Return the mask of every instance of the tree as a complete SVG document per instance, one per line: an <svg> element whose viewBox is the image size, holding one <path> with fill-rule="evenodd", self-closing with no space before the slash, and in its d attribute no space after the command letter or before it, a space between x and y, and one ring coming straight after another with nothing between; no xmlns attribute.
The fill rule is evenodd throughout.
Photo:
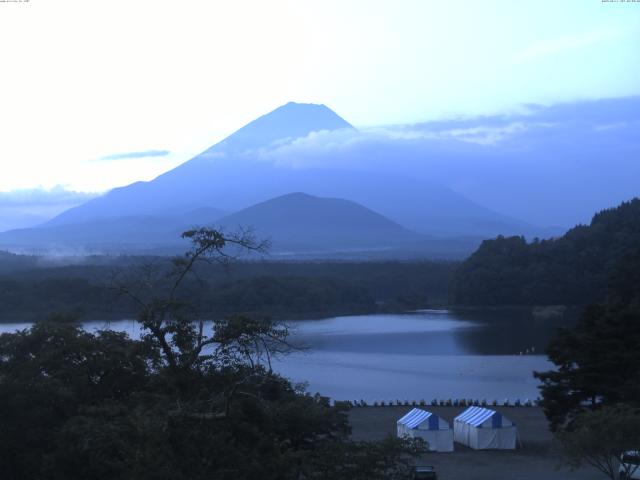
<svg viewBox="0 0 640 480"><path fill-rule="evenodd" d="M109 402L118 404L146 384L150 374L147 361L154 356L139 342L133 342L123 334L109 331L90 333L84 331L76 325L67 322L45 321L34 325L30 330L0 335L0 460L4 478L39 478L44 460L57 449L57 431L86 406Z"/></svg>
<svg viewBox="0 0 640 480"><path fill-rule="evenodd" d="M184 255L173 259L173 268L168 272L155 270L153 264L147 264L142 267L139 277L134 280L113 278L113 288L133 301L138 309L138 320L145 331L144 340L162 352L162 359L171 372L186 371L202 366L210 358L201 356L202 351L209 345L215 343L215 339L205 334L205 320L199 315L192 302L180 296L182 286L190 275L197 275L196 267L201 262L210 262L226 263L235 257L227 252L230 247L242 251L264 251L269 244L256 241L251 232L242 230L238 234L226 235L221 231L205 228L199 228L184 232L181 237L191 242L191 247Z"/></svg>
<svg viewBox="0 0 640 480"><path fill-rule="evenodd" d="M334 478L338 480L407 478L411 459L424 452L423 444L392 439L380 444L351 442L344 407L331 405L328 398L310 394L273 371L270 360L290 350L287 328L268 319L237 316L216 320L209 331L188 293L194 289L182 287L198 275L197 266L201 261L226 261L230 258L224 249L229 244L251 249L260 247L247 237L228 238L218 231L199 229L184 233L194 247L168 270L145 266L142 276L130 283L119 277L116 287L140 307L139 321L145 332L141 341L128 339L126 335L109 331L88 333L66 316L53 318L24 331L0 336L0 457L3 479L128 480L210 480ZM334 471L333 477L321 476L327 467Z"/></svg>
<svg viewBox="0 0 640 480"><path fill-rule="evenodd" d="M585 410L603 405L614 405L618 403L627 403L640 406L640 316L637 311L612 309L602 306L592 306L587 309L574 329L561 329L551 341L547 349L548 358L557 366L555 370L535 373L536 378L541 379L542 406L553 430L570 423L575 416Z"/></svg>
<svg viewBox="0 0 640 480"><path fill-rule="evenodd" d="M623 256L611 275L607 303L603 305L593 305L587 308L575 328L560 330L550 343L547 352L557 369L534 374L541 382L542 406L569 465L576 467L586 463L596 468L613 480L618 478L618 466L622 465L624 475L629 479L638 465L621 461L625 452L640 452L640 321L638 286L635 282L640 264L640 250Z"/></svg>
<svg viewBox="0 0 640 480"><path fill-rule="evenodd" d="M286 325L274 322L267 318L258 318L239 315L233 315L225 318L214 320L212 340L218 344L215 353L218 362L224 365L248 364L254 370L263 366L267 368L269 373L273 372L272 361L276 356L286 354L297 348L288 342L289 331Z"/></svg>
<svg viewBox="0 0 640 480"><path fill-rule="evenodd" d="M587 409L597 408L601 405L616 405L620 402L640 407L640 310L638 306L638 286L632 282L640 268L640 254L632 253L621 260L612 275L608 304L588 306L575 327L560 329L548 346L547 353L550 359L556 366L555 370L534 373L537 379L541 380L542 406L553 430L569 427L575 416Z"/></svg>
<svg viewBox="0 0 640 480"><path fill-rule="evenodd" d="M571 429L563 431L557 435L561 447L565 462L573 468L578 468L585 464L590 465L606 475L612 480L616 480L620 478L631 478L638 468L637 463L628 463L622 462L627 452L640 452L640 411L636 408L621 404L613 407L605 406L593 411L584 411L575 418ZM622 473L619 477L619 466L622 466Z"/></svg>

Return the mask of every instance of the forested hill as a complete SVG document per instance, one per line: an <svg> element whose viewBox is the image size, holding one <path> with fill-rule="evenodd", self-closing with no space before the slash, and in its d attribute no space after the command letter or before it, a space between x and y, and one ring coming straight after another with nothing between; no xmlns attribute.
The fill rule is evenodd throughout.
<svg viewBox="0 0 640 480"><path fill-rule="evenodd" d="M612 209L604 210L596 214L588 226L580 225L568 231L564 236L549 240L535 240L528 244L523 237L500 237L486 241L459 267L452 282L451 293L453 303L461 305L541 305L560 304L583 305L604 300L610 275L620 264L625 256L640 248L640 199L635 198Z"/></svg>

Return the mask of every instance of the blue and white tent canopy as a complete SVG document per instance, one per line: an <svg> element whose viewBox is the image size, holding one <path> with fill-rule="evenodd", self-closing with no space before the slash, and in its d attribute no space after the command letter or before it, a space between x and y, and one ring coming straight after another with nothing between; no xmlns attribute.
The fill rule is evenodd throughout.
<svg viewBox="0 0 640 480"><path fill-rule="evenodd" d="M468 408L454 419L454 438L456 442L463 444L475 449L514 449L516 445L517 432L515 424L505 417L499 412L486 408L473 406Z"/></svg>
<svg viewBox="0 0 640 480"><path fill-rule="evenodd" d="M446 452L453 451L453 431L447 421L430 412L414 408L397 421L397 433L398 437L402 437L421 438L427 442L429 450L433 451Z"/></svg>
<svg viewBox="0 0 640 480"><path fill-rule="evenodd" d="M406 428L411 429L418 428L432 430L436 430L440 429L440 420L437 416L430 412L415 408L409 412L397 421L397 423L405 426Z"/></svg>
<svg viewBox="0 0 640 480"><path fill-rule="evenodd" d="M481 407L472 406L468 408L454 419L455 422L462 422L475 427L485 427L498 428L509 427L513 425L513 423L505 417L503 417L501 413L493 410Z"/></svg>

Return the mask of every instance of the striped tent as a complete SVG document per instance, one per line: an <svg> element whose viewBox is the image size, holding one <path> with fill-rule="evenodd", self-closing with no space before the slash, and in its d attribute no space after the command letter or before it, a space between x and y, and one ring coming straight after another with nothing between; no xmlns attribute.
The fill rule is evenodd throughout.
<svg viewBox="0 0 640 480"><path fill-rule="evenodd" d="M420 409L414 408L397 421L397 433L398 437L421 438L427 442L430 451L445 452L449 452L453 451L453 432L448 422L430 412Z"/></svg>
<svg viewBox="0 0 640 480"><path fill-rule="evenodd" d="M487 408L473 406L468 408L454 419L454 437L455 441L474 449L515 449L516 443L517 432L515 424L498 412Z"/></svg>

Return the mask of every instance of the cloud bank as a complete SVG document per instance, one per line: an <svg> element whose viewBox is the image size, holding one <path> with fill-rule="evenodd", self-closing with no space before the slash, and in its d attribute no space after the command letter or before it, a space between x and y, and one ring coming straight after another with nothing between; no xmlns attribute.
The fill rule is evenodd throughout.
<svg viewBox="0 0 640 480"><path fill-rule="evenodd" d="M78 192L66 189L62 186L56 186L50 189L40 188L15 190L0 192L0 231L31 227L47 221L67 209L95 198L101 194L88 192Z"/></svg>
<svg viewBox="0 0 640 480"><path fill-rule="evenodd" d="M581 150L590 144L608 142L606 137L593 137L594 133L614 130L632 140L640 125L640 96L627 98L568 103L549 106L535 105L525 105L522 112L511 114L452 119L405 125L392 125L354 130L348 129L312 132L308 136L289 141L278 142L257 151L249 150L243 154L248 157L257 156L262 159L296 167L313 166L327 166L327 162L348 168L361 166L359 153L370 155L364 164L370 167L373 160L381 156L392 155L398 159L400 153L406 156L402 157L403 165L410 154L425 155L438 155L444 152L499 154L520 152L524 149L541 148L546 145L573 150ZM434 160L423 156L424 163Z"/></svg>
<svg viewBox="0 0 640 480"><path fill-rule="evenodd" d="M58 205L62 205L79 204L97 197L99 193L83 192L79 192L65 189L63 186L58 185L50 189L41 188L11 190L13 191L0 192L0 207L31 206Z"/></svg>
<svg viewBox="0 0 640 480"><path fill-rule="evenodd" d="M275 144L257 151L246 152L246 158L258 158L285 168L326 168L386 172L440 182L479 203L500 212L540 225L571 226L578 222L588 222L595 211L639 195L640 163L640 96L550 105L525 105L518 113L470 118L459 118L406 125L396 125L354 130L319 131L289 142Z"/></svg>
<svg viewBox="0 0 640 480"><path fill-rule="evenodd" d="M171 152L167 150L148 150L144 151L127 152L107 155L99 158L99 160L104 161L121 160L130 159L134 159L152 157L161 157L169 155Z"/></svg>

